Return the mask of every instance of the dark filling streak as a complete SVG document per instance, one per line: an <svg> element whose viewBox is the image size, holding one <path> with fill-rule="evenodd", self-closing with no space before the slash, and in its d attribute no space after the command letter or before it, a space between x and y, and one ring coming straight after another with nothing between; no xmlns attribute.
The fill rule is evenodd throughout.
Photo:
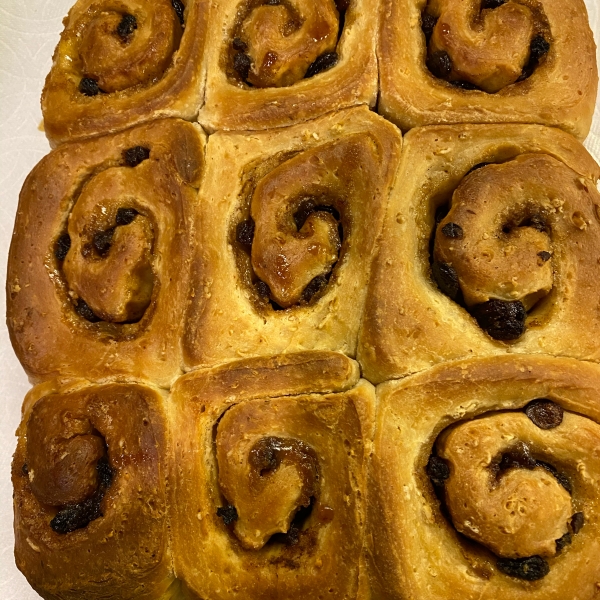
<svg viewBox="0 0 600 600"><path fill-rule="evenodd" d="M123 151L123 157L127 166L132 167L136 166L142 162L148 159L150 155L150 149L142 146L136 146Z"/></svg>
<svg viewBox="0 0 600 600"><path fill-rule="evenodd" d="M89 306L84 300L80 298L75 306L75 311L82 317L91 323L95 323L101 320L92 310Z"/></svg>
<svg viewBox="0 0 600 600"><path fill-rule="evenodd" d="M233 49L239 52L246 52L248 48L247 44L240 38L239 37L235 37L232 42L232 45Z"/></svg>
<svg viewBox="0 0 600 600"><path fill-rule="evenodd" d="M499 7L503 5L506 1L507 0L482 0L481 7L482 10L487 9L494 9Z"/></svg>
<svg viewBox="0 0 600 600"><path fill-rule="evenodd" d="M281 543L287 546L294 546L298 544L305 524L312 513L316 499L311 495L309 506L301 506L296 513L287 532L273 534L269 539L267 543Z"/></svg>
<svg viewBox="0 0 600 600"><path fill-rule="evenodd" d="M29 472L28 467L26 463L25 462L22 466L21 471L24 476L28 476Z"/></svg>
<svg viewBox="0 0 600 600"><path fill-rule="evenodd" d="M121 38L122 42L126 43L129 42L130 38L133 33L137 28L137 22L136 17L130 14L125 14L117 27L116 31L117 35Z"/></svg>
<svg viewBox="0 0 600 600"><path fill-rule="evenodd" d="M497 566L499 570L509 576L528 581L535 581L541 579L547 575L550 569L547 561L538 555L529 557L516 559L504 558L499 558L497 562Z"/></svg>
<svg viewBox="0 0 600 600"><path fill-rule="evenodd" d="M69 234L65 233L60 236L57 240L55 246L54 255L58 261L64 261L70 249L71 245L71 240Z"/></svg>
<svg viewBox="0 0 600 600"><path fill-rule="evenodd" d="M94 248L99 255L103 257L107 254L111 246L113 236L115 228L110 228L106 230L98 232L94 235L92 244Z"/></svg>
<svg viewBox="0 0 600 600"><path fill-rule="evenodd" d="M255 229L255 224L254 219L250 218L246 220L239 223L236 228L236 240L241 244L245 246L251 246L253 241Z"/></svg>
<svg viewBox="0 0 600 600"><path fill-rule="evenodd" d="M560 538L556 540L556 552L559 553L568 545L572 544L572 536L571 534L567 532Z"/></svg>
<svg viewBox="0 0 600 600"><path fill-rule="evenodd" d="M460 287L458 276L455 270L451 265L434 261L432 265L432 276L434 281L442 292L451 299L460 303L462 300L462 293Z"/></svg>
<svg viewBox="0 0 600 600"><path fill-rule="evenodd" d="M493 299L486 302L469 307L469 311L476 320L479 326L491 337L496 340L503 341L510 341L515 340L522 336L526 329L525 322L527 315L525 308L521 301L506 301Z"/></svg>
<svg viewBox="0 0 600 600"><path fill-rule="evenodd" d="M232 505L226 505L217 509L217 515L222 518L225 525L228 526L234 522L238 520L238 514L236 508Z"/></svg>
<svg viewBox="0 0 600 600"><path fill-rule="evenodd" d="M120 208L117 210L116 221L116 225L121 226L130 224L138 213L135 209L127 208Z"/></svg>
<svg viewBox="0 0 600 600"><path fill-rule="evenodd" d="M101 503L105 495L113 480L113 471L106 457L102 457L96 467L98 474L98 487L91 497L78 504L70 505L61 508L56 515L50 522L50 526L56 533L65 534L85 527L92 521L103 516L101 508Z"/></svg>
<svg viewBox="0 0 600 600"><path fill-rule="evenodd" d="M321 55L310 65L305 75L305 79L312 77L333 67L337 64L339 58L337 52L329 52Z"/></svg>
<svg viewBox="0 0 600 600"><path fill-rule="evenodd" d="M181 0L172 0L172 5L182 27L184 27L185 24L184 19L184 15L185 7Z"/></svg>
<svg viewBox="0 0 600 600"><path fill-rule="evenodd" d="M517 81L520 82L530 77L533 73L539 64L541 59L549 52L551 45L542 35L538 35L532 39L530 46L530 56L527 65L524 67L521 75Z"/></svg>
<svg viewBox="0 0 600 600"><path fill-rule="evenodd" d="M447 79L451 74L453 66L452 61L449 55L446 51L438 51L428 55L426 63L428 69L434 76L440 79Z"/></svg>

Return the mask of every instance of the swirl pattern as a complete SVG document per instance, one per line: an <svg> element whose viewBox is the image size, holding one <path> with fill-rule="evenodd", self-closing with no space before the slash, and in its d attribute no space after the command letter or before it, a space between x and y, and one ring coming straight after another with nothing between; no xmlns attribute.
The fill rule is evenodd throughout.
<svg viewBox="0 0 600 600"><path fill-rule="evenodd" d="M131 384L112 384L93 386L80 382L63 389L51 381L33 389L26 401L23 421L19 429L19 441L13 464L13 482L15 490L16 562L35 588L52 597L71 598L74 592L92 599L105 595L107 582L118 587L122 598L139 598L142 589L148 598L159 598L172 582L167 544L165 481L165 417L160 394L144 386ZM81 561L82 555L86 556L86 570L72 569L72 565ZM94 573L104 574L99 582Z"/></svg>
<svg viewBox="0 0 600 600"><path fill-rule="evenodd" d="M23 229L24 235L14 238L9 270L12 284L8 310L12 340L28 371L37 379L56 373L97 378L123 371L133 377L132 361L137 364L138 374L167 384L180 372L178 332L182 324L183 309L176 300L187 290L191 208L195 203L203 156L203 137L193 125L176 121L160 121L120 135L64 147L45 158L30 177L21 197L23 212L15 227ZM169 266L171 259L179 265L176 277ZM49 213L48 196L56 211ZM23 349L36 347L34 354ZM69 339L70 351L63 343ZM28 261L18 259L26 254Z"/></svg>
<svg viewBox="0 0 600 600"><path fill-rule="evenodd" d="M440 366L401 382L388 383L377 389L380 408L372 469L374 502L370 509L370 524L374 531L370 550L377 597L451 597L546 600L567 597L592 598L598 576L598 567L589 568L591 559L598 551L598 501L595 487L600 478L597 457L600 429L595 388L600 372L597 366L569 359L499 357Z"/></svg>
<svg viewBox="0 0 600 600"><path fill-rule="evenodd" d="M394 174L402 141L397 130L363 107L326 116L305 126L247 136L219 133L209 138L207 169L201 194L207 200L197 215L197 230L201 232L193 283L195 293L188 314L188 326L184 342L185 361L188 366L211 365L236 358L309 350L354 351L360 309L377 236L384 213L389 185Z"/></svg>
<svg viewBox="0 0 600 600"><path fill-rule="evenodd" d="M598 294L589 283L599 276L600 228L596 207L600 202L596 184L600 171L585 149L564 133L532 126L447 127L408 133L401 173L384 228L382 247L375 265L359 340L358 357L369 379L378 382L430 367L440 361L513 352L554 354L595 361L599 359L596 337L600 328L595 309Z"/></svg>
<svg viewBox="0 0 600 600"><path fill-rule="evenodd" d="M201 60L206 26L207 8L201 0L189 0L186 5L179 0L158 0L154 2L139 0L79 0L65 21L65 27L55 54L54 64L47 78L42 98L46 134L55 143L118 130L158 116L176 116L191 118L200 105L202 97Z"/></svg>
<svg viewBox="0 0 600 600"><path fill-rule="evenodd" d="M340 355L313 352L265 359L253 359L187 375L176 383L173 397L177 411L176 426L181 433L176 455L178 472L174 487L174 505L180 507L174 517L174 532L176 568L196 596L216 598L242 597L256 599L275 595L288 598L301 598L322 586L332 598L355 597L358 583L358 566L362 544L363 507L360 493L363 477L365 445L370 434L373 388L364 381L353 387L358 375L350 360Z"/></svg>

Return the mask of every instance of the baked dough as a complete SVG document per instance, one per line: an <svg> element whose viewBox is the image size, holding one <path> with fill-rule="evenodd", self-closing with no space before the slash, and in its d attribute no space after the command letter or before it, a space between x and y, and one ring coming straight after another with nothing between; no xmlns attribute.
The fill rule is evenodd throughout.
<svg viewBox="0 0 600 600"><path fill-rule="evenodd" d="M44 158L27 179L22 191L9 259L7 321L13 347L27 373L35 382L57 376L84 377L97 381L119 374L131 379L147 379L166 387L180 374L182 322L188 288L192 217L203 165L205 136L198 126L182 121L164 119L122 133L63 146Z"/></svg>
<svg viewBox="0 0 600 600"><path fill-rule="evenodd" d="M288 2L223 0L217 3L211 15L211 26L208 34L206 100L198 119L208 131L265 129L286 126L312 119L325 113L360 104L374 105L377 97L377 62L375 53L380 0L292 0Z"/></svg>
<svg viewBox="0 0 600 600"><path fill-rule="evenodd" d="M177 381L172 391L171 416L176 437L173 478L170 482L175 569L193 598L265 600L269 598L299 599L327 594L328 598L365 598L361 580L364 512L365 463L373 436L374 388L364 380L359 381L357 364L342 355L320 352L250 359L188 374Z"/></svg>
<svg viewBox="0 0 600 600"><path fill-rule="evenodd" d="M240 358L306 350L332 350L354 355L359 322L373 253L399 158L401 138L397 129L364 107L343 111L289 129L244 135L218 132L209 138L207 149L207 169L200 192L199 210L196 217L197 243L194 259L191 300L183 346L186 367L209 366Z"/></svg>
<svg viewBox="0 0 600 600"><path fill-rule="evenodd" d="M600 366L569 359L522 356L463 361L437 367L398 382L385 383L377 388L378 408L368 503L369 554L374 597L384 599L545 600L590 599L596 595L600 568L595 558L600 551L600 504L597 492L600 476L597 453L600 442ZM464 505L467 517L460 513Z"/></svg>
<svg viewBox="0 0 600 600"><path fill-rule="evenodd" d="M536 123L559 127L582 139L589 133L594 110L598 81L595 46L583 0L559 0L492 2L473 0L386 0L378 52L380 71L380 89L379 112L406 130L416 126L459 123ZM440 77L444 77L464 87L458 87ZM431 37L428 46L424 29Z"/></svg>
<svg viewBox="0 0 600 600"><path fill-rule="evenodd" d="M15 561L34 589L47 599L104 599L109 597L123 599L167 599L175 586L169 553L166 489L168 442L164 392L141 384L110 384L95 386L81 380L62 385L54 379L32 389L25 400L12 471L15 514ZM110 589L119 590L111 596Z"/></svg>
<svg viewBox="0 0 600 600"><path fill-rule="evenodd" d="M402 162L386 219L379 254L374 264L359 341L358 358L366 378L376 383L425 369L441 361L514 352L551 354L596 361L600 359L597 279L600 275L600 221L598 215L600 196L596 188L600 169L576 139L558 130L529 125L483 126L467 125L420 128L407 133Z"/></svg>
<svg viewBox="0 0 600 600"><path fill-rule="evenodd" d="M52 69L47 77L42 96L42 109L46 134L52 145L71 140L118 131L142 122L162 117L178 117L190 120L196 117L204 96L204 46L208 22L209 2L204 0L155 0L148 2L141 0L78 0L64 21L65 28L54 54Z"/></svg>

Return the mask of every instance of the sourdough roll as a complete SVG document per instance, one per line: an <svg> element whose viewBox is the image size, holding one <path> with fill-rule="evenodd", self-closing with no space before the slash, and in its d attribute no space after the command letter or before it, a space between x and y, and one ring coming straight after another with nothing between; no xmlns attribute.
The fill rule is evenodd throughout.
<svg viewBox="0 0 600 600"><path fill-rule="evenodd" d="M168 441L164 393L141 384L109 384L95 386L81 380L64 386L53 380L35 387L26 398L12 468L15 515L15 562L36 591L45 599L108 598L131 599L169 598L175 586L169 550L166 489Z"/></svg>
<svg viewBox="0 0 600 600"><path fill-rule="evenodd" d="M148 120L169 116L191 119L196 116L204 96L204 45L208 23L209 3L205 0L78 0L64 20L64 29L54 55L52 68L47 77L42 96L42 109L46 134L53 145L68 141L117 131Z"/></svg>
<svg viewBox="0 0 600 600"><path fill-rule="evenodd" d="M375 53L380 0L292 0L283 2L267 0L226 0L218 3L211 15L211 25L208 31L206 101L199 114L199 122L208 130L253 130L287 126L307 121L332 111L362 104L375 105L377 93L377 65Z"/></svg>
<svg viewBox="0 0 600 600"><path fill-rule="evenodd" d="M364 597L363 579L364 467L372 438L374 389L366 380L359 381L358 365L341 354L309 352L245 360L206 370L195 371L181 378L174 387L171 409L175 435L175 469L171 482L175 570L192 598L228 599L304 598L321 595L337 599Z"/></svg>
<svg viewBox="0 0 600 600"><path fill-rule="evenodd" d="M599 551L600 503L596 492L600 479L598 452L600 441L599 383L600 366L571 359L521 356L470 360L441 365L401 381L382 384L377 390L378 400L377 432L370 472L368 538L373 596L384 599L438 599L557 600L565 598L592 599L596 594L600 571L595 557Z"/></svg>
<svg viewBox="0 0 600 600"><path fill-rule="evenodd" d="M63 146L45 157L28 177L22 191L9 259L7 320L13 346L27 373L36 381L57 376L78 376L96 380L115 375L149 379L167 387L180 372L180 339L189 277L192 237L192 218L204 161L204 135L198 126L176 120L156 121L116 135Z"/></svg>
<svg viewBox="0 0 600 600"><path fill-rule="evenodd" d="M379 253L374 265L359 342L358 358L369 380L379 382L421 370L442 361L510 353L541 353L598 361L599 316L595 310L599 297L595 282L600 275L600 195L596 189L600 168L577 140L559 130L529 125L493 126L464 125L415 129L407 134L404 155L386 219Z"/></svg>
<svg viewBox="0 0 600 600"><path fill-rule="evenodd" d="M380 69L380 99L377 110L405 130L422 125L462 123L535 123L559 127L582 139L589 133L594 110L598 81L594 39L589 25L584 0L542 0L538 2L527 0L385 0L378 53Z"/></svg>
<svg viewBox="0 0 600 600"><path fill-rule="evenodd" d="M240 358L308 350L332 350L353 356L370 267L400 153L401 137L397 129L363 107L334 113L306 125L247 136L235 133L216 133L208 139L207 168L200 194L199 210L196 216L196 236L191 301L183 344L186 367L209 366Z"/></svg>

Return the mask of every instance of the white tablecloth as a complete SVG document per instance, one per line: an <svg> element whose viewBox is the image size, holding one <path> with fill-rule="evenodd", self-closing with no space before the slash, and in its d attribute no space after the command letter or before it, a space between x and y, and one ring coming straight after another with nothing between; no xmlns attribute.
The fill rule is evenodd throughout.
<svg viewBox="0 0 600 600"><path fill-rule="evenodd" d="M39 128L42 119L39 103L44 78L51 65L51 58L62 27L61 22L74 0L0 0L0 281L5 282L7 256L20 187L32 167L50 150L46 138ZM12 511L12 488L10 480L10 464L15 444L14 432L18 424L22 400L30 386L12 350L3 316L0 320L0 380L3 384L3 401L0 410L0 544L0 599L5 600L31 600L39 598L16 568L13 559ZM585 144L600 159L600 102L597 102L593 130ZM600 10L598 0L586 0L596 38L600 43ZM0 314L5 315L5 300L3 292L0 296Z"/></svg>

